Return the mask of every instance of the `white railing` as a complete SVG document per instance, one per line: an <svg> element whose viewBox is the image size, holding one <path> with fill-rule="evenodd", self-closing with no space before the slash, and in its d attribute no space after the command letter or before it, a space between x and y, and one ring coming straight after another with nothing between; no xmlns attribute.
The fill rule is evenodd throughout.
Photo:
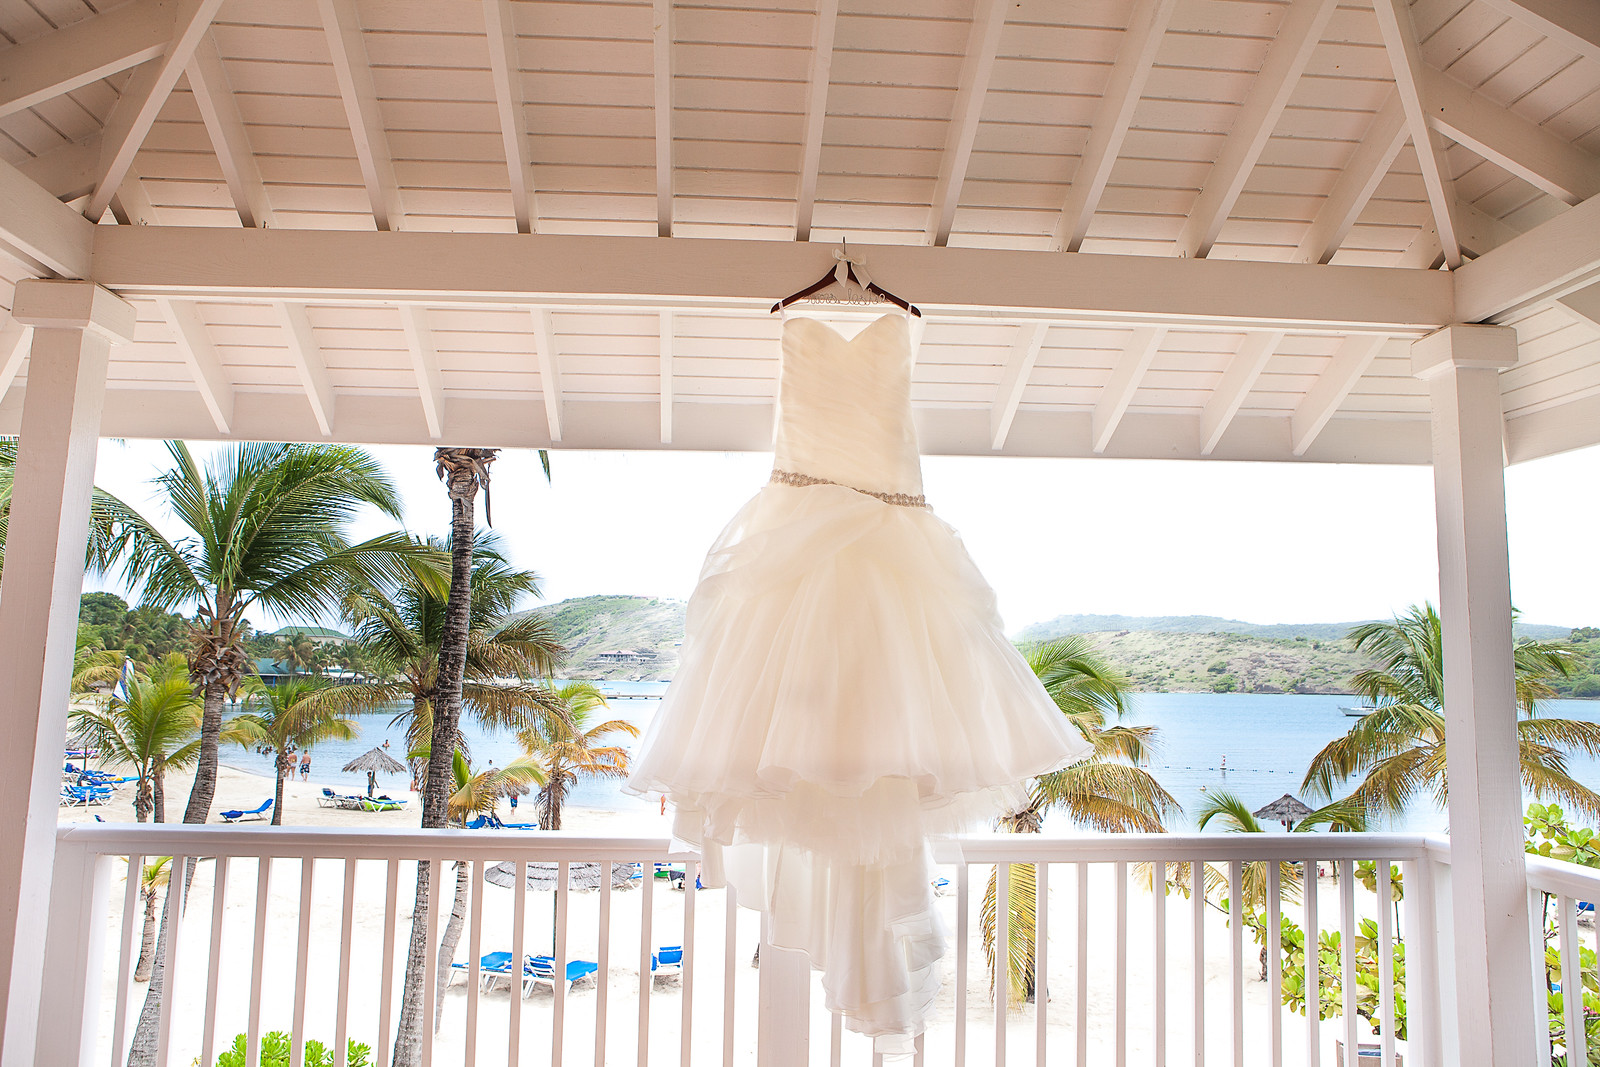
<svg viewBox="0 0 1600 1067"><path fill-rule="evenodd" d="M1560 1056L1569 1064L1588 1064L1589 1044L1582 997L1583 947L1600 952L1600 929L1592 924L1595 903L1600 902L1600 871L1537 857L1529 857L1527 864L1530 893L1530 927L1534 972L1534 1000L1537 1017L1544 1018L1547 1004L1555 1021L1551 1027L1537 1029L1535 1063L1541 1067L1550 1067L1553 1057ZM1580 904L1590 917L1591 927L1586 938L1580 924ZM1560 1012L1555 1012L1552 993L1560 993ZM1579 996L1564 995L1571 990L1581 991ZM1547 964L1546 946L1553 952Z"/></svg>
<svg viewBox="0 0 1600 1067"><path fill-rule="evenodd" d="M877 1062L868 1045L823 1011L814 979L768 948L759 973L747 965L759 944L758 920L722 890L697 889L695 856L670 853L664 839L453 831L370 831L122 825L66 826L59 833L45 1010L60 1062L123 1065L147 987L132 980L145 922L137 875L145 857L172 856L174 908L166 909L167 987L158 1018L159 1064L206 1065L242 1034L252 1063L266 1033L288 1031L296 1067L308 1038L325 1042L342 1065L347 1038L368 1044L374 1065L390 1063L408 945L417 862L433 862L422 1034L423 1064L768 1064ZM1339 1049L1377 1043L1384 1063L1455 1064L1447 934L1448 838L1389 834L1059 836L987 835L941 841L936 850L954 942L944 990L915 1062L933 1064L1334 1064ZM981 932L981 902L992 871L1003 900L1016 863L1030 865L1039 886L1033 1003L1014 1005L1003 980L991 991ZM1237 901L1253 864L1264 864L1263 938L1268 959L1280 959L1285 916L1300 929L1340 935L1338 955L1305 954L1304 989L1338 981L1325 1021L1284 1008L1280 966L1260 980L1255 938L1224 914L1219 897ZM435 1034L436 947L455 900L457 861L469 870L461 937ZM1533 861L1529 875L1566 918L1600 883L1566 865ZM683 865L682 893L668 891L675 879L620 875L589 892L568 885L572 863ZM497 950L512 960L549 955L544 975L578 977L577 985L485 973L479 961ZM509 862L511 886L525 885L527 863L555 864L549 892L514 891L485 882L488 869ZM1406 1041L1399 1040L1393 946L1404 932ZM1227 888L1209 896L1183 893L1197 862ZM1329 874L1303 895L1285 892L1282 878L1320 867ZM1391 863L1406 887L1400 914L1387 905ZM1562 954L1576 953L1576 921L1560 923ZM677 983L658 980L674 963L661 949L682 944ZM1366 998L1358 974L1375 958L1378 989ZM1376 861L1372 891L1356 879L1357 861ZM1359 960L1356 943L1364 919L1375 936ZM999 909L996 944L1008 941L1008 909Z"/></svg>

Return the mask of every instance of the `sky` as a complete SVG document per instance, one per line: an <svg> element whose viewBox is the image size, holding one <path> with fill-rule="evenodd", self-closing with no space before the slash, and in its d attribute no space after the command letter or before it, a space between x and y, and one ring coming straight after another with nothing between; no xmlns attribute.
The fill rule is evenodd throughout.
<svg viewBox="0 0 1600 1067"><path fill-rule="evenodd" d="M1008 632L1064 614L1213 615L1260 623L1354 621L1388 616L1438 594L1431 473L1424 467L1159 461L925 457L924 480L930 507L957 530L996 592ZM492 468L493 518L514 562L541 574L545 603L599 593L688 599L707 548L738 508L766 482L771 461L769 453L553 452L548 483L533 451L505 450ZM1506 472L1513 599L1526 622L1567 626L1600 625L1600 572L1592 545L1600 522L1600 446L1514 466ZM174 533L149 483L167 460L160 441L105 441L100 446L96 482ZM384 446L371 449L394 477L406 503L406 527L416 533L447 533L450 507L433 470L431 448ZM365 537L393 528L390 519L364 518L354 533ZM257 617L258 628L335 621ZM85 587L128 592L112 577L87 579ZM196 444L202 457L222 446Z"/></svg>

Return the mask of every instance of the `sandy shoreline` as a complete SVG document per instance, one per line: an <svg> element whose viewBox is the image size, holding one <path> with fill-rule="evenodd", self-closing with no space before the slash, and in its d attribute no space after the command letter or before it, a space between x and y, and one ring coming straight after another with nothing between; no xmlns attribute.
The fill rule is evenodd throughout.
<svg viewBox="0 0 1600 1067"><path fill-rule="evenodd" d="M292 1029L301 923L308 933L304 1036L330 1043L335 1031L345 863L333 859L314 863L308 914L301 916L302 864L276 859L268 871L259 1008L251 1006L259 866L251 859L227 863L217 1000L217 1046L224 1049L258 1011L262 1030ZM727 968L727 896L720 889L694 892L691 1062L721 1062L725 979L733 980L736 1060L755 1062L757 973L749 964L760 934L754 912L737 909L731 968ZM387 863L355 863L348 1034L377 1048L381 966L384 948ZM643 893L632 888L611 893L605 1032L607 1062L637 1062ZM198 866L179 941L172 1062L187 1064L200 1054L217 865L206 861ZM1115 869L1103 864L1090 867L1087 1018L1090 1062L1109 1062L1115 1053L1117 931ZM1052 867L1047 1022L1050 1061L1069 1056L1076 1039L1076 879L1067 865ZM554 997L545 985L523 1000L502 986L478 998L475 1043L478 1064L502 1065L514 1010L521 1030L522 1063L550 1062ZM1154 1052L1154 898L1129 879L1126 941L1128 1058L1148 1063ZM1189 1057L1193 1030L1192 903L1176 895L1167 901L1167 1044L1170 1059ZM1206 1051L1220 1063L1231 1057L1229 934L1222 914L1208 907L1205 921ZM994 1012L978 934L984 868L974 868L967 920L973 935L967 959L967 1043L972 1062L987 1062L994 1046ZM415 802L397 813L351 811L318 807L319 783L286 782L285 824L348 828L416 826ZM649 999L649 1039L653 1061L677 1064L682 1037L683 982L676 977L655 980ZM562 1063L593 1064L599 994L595 979L585 979L566 996ZM113 864L105 978L101 990L99 1062L109 1062L126 863ZM570 808L563 828L596 835L667 836L669 820L650 810L625 812ZM1267 985L1257 980L1256 946L1245 938L1246 1063L1269 1063ZM598 961L600 940L599 892L570 893L567 957ZM465 1062L468 997L459 981L447 991L433 1061L442 1066ZM514 892L480 882L481 951L511 949ZM689 897L658 880L650 902L651 947L682 943ZM957 1012L952 945L933 1023L924 1041L931 1063L949 1061ZM272 793L272 779L222 767L213 811L254 807ZM412 909L414 863L397 867L394 937L396 1007ZM1008 1062L1035 1063L1037 1005L1012 1009L1008 1018ZM549 951L554 893L529 891L525 896L528 951ZM130 786L123 786L108 806L62 810L62 821L132 821ZM1284 1063L1305 1063L1306 1021L1284 1011ZM826 1056L830 1028L814 980L812 1054ZM169 817L180 817L190 782L183 776L168 783ZM1324 881L1318 898L1325 924L1338 915L1338 887ZM1342 1020L1329 1020L1321 1026L1324 1063L1331 1063ZM844 1062L865 1062L866 1043L846 1032ZM957 928L954 891L939 898L947 927ZM144 985L131 983L130 1017L143 1005ZM527 847L529 835L506 833L508 845ZM1361 890L1357 908L1366 915L1374 899ZM445 875L446 907L455 892L452 872ZM464 933L457 960L469 959L469 940ZM135 916L134 953L141 922Z"/></svg>

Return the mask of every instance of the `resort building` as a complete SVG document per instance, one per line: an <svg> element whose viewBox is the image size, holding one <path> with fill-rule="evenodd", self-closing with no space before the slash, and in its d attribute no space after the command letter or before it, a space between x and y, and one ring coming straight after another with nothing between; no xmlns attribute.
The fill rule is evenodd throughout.
<svg viewBox="0 0 1600 1067"><path fill-rule="evenodd" d="M284 626L266 636L276 639L290 639L302 636L316 645L336 645L350 642L353 638L337 630L321 627Z"/></svg>
<svg viewBox="0 0 1600 1067"><path fill-rule="evenodd" d="M149 1002L160 1063L211 1063L239 1032L252 1050L274 1028L335 1046L357 1036L390 1063L410 926L405 874L416 861L465 861L475 895L504 862L503 927L469 909L442 1037L422 1023L423 1062L862 1063L793 953L760 951L758 989L743 981L756 944L731 898L711 922L696 865L662 838L57 824L68 692L97 444L104 437L523 448L766 451L772 440L781 300L848 262L918 307L913 403L923 452L950 455L1432 465L1436 499L1450 781L1448 834L983 836L943 842L954 918L948 1025L930 1034L918 1062L1053 1062L1335 1063L1336 1050L1374 1042L1410 1065L1537 1064L1586 1055L1581 997L1549 1016L1543 901L1560 927L1550 949L1569 974L1594 937L1575 917L1600 891L1593 871L1523 855L1503 467L1600 442L1600 24L1593 0L918 0L618 0L614 3L170 0L0 0L0 433L20 436L0 604L0 1065L123 1063L149 988L130 979L143 909L123 861L200 859L166 919L173 982ZM1272 898L1263 926L1275 951L1281 915L1343 937L1336 955L1305 960L1307 985L1339 972L1326 1021L1281 1008L1279 978L1254 993L1255 945L1193 898L1146 893L1130 872L1209 864L1233 891L1256 860L1272 878L1322 862L1341 875L1334 897ZM1001 894L1023 876L1041 884L1037 972L1055 983L1020 1010L1004 981L989 995L976 916L993 865ZM1385 966L1371 996L1355 978L1361 917L1382 961L1405 936L1404 978ZM624 894L597 873L612 862L683 865ZM569 986L578 942L625 998ZM551 957L492 989L480 953ZM589 915L638 915L631 940L596 932ZM567 891L578 863L596 862L593 897ZM1376 861L1378 898L1356 882L1355 862ZM655 994L651 971L676 967L682 986ZM435 892L427 928L435 938L452 914ZM842 304L820 314L848 330L864 315ZM1404 876L1404 901L1387 902L1390 864ZM255 903L298 893L287 918ZM519 888L547 868L549 893Z"/></svg>

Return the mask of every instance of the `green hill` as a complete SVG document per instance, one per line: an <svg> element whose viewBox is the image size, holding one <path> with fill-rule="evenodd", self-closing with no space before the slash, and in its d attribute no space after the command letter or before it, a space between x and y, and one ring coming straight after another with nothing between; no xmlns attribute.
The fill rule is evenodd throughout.
<svg viewBox="0 0 1600 1067"><path fill-rule="evenodd" d="M563 674L569 677L641 680L670 679L678 664L678 649L684 634L685 605L678 601L626 595L604 595L570 599L535 611L551 620L561 643L569 650Z"/></svg>
<svg viewBox="0 0 1600 1067"><path fill-rule="evenodd" d="M1134 680L1136 690L1148 692L1257 692L1348 693L1350 677L1365 664L1346 641L1307 637L1275 638L1233 633L1195 633L1127 629L1088 634L1106 657Z"/></svg>
<svg viewBox="0 0 1600 1067"><path fill-rule="evenodd" d="M1340 641L1358 622L1258 624L1218 617L1197 615L1187 616L1141 617L1110 615L1075 614L1062 616L1024 628L1015 638L1023 642L1046 640L1070 634L1104 633L1122 630L1167 633L1204 634L1237 634L1263 638ZM1567 627L1517 622L1513 628L1517 637L1538 640L1565 640L1571 631Z"/></svg>

